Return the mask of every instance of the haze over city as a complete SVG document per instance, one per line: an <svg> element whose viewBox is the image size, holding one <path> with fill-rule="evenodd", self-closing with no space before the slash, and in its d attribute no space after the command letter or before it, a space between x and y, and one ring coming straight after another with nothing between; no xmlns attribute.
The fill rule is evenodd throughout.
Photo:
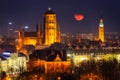
<svg viewBox="0 0 120 80"><path fill-rule="evenodd" d="M106 0L18 0L0 0L0 33L6 33L7 29L9 26L17 30L24 27L25 26L29 26L28 30L32 31L31 30L35 29L35 25L38 23L43 23L43 17L46 10L49 7L54 10L57 15L57 19L58 23L60 26L61 32L79 33L84 32L97 32L97 29L99 24L99 20L100 16L103 16L104 23L106 32L119 32L120 26L119 22L120 20L120 15L119 17L120 12L119 8L120 6L118 1L108 0L104 1ZM81 21L76 21L74 18L74 14L77 14L75 13L79 13L84 15L84 19ZM12 21L12 25L7 24Z"/></svg>

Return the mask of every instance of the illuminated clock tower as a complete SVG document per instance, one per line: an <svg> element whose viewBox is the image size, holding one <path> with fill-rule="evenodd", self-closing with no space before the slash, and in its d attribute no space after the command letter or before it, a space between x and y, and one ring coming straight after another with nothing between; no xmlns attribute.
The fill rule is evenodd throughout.
<svg viewBox="0 0 120 80"><path fill-rule="evenodd" d="M101 16L99 26L99 32L98 36L99 34L99 38L102 42L106 41L104 39L104 27L103 18Z"/></svg>
<svg viewBox="0 0 120 80"><path fill-rule="evenodd" d="M53 10L50 9L52 8L48 8L48 11L45 13L44 18L44 44L46 45L50 45L54 43L55 42L60 42L60 32L57 25L56 15L53 11Z"/></svg>

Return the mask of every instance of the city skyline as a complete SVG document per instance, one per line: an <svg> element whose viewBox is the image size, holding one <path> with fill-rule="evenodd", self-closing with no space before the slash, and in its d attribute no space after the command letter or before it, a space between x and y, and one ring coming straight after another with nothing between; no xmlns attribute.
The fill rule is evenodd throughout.
<svg viewBox="0 0 120 80"><path fill-rule="evenodd" d="M43 20L44 14L47 10L49 7L56 13L57 17L57 21L60 26L61 33L62 32L78 33L85 32L91 32L96 33L98 29L99 24L99 20L102 15L105 26L105 31L108 32L112 31L115 32L119 32L120 27L119 26L120 17L119 16L120 12L119 9L119 5L117 1L106 1L102 0L98 1L94 0L84 0L78 1L80 0L75 1L53 0L52 1L46 0L35 0L37 1L31 0L32 1L26 0L22 0L18 1L14 0L10 1L11 0L2 1L4 0L0 1L0 11L1 9L0 18L1 16L0 23L0 33L5 33L6 29L8 29L8 27L12 27L16 29L16 30L22 28L24 27L22 26L29 26L30 31L31 30L35 29L35 25L38 23L39 23L43 24ZM74 14L77 14L75 13L79 13L84 15L84 19L81 21L76 21L74 18ZM13 23L11 24L13 25L9 25L9 22Z"/></svg>

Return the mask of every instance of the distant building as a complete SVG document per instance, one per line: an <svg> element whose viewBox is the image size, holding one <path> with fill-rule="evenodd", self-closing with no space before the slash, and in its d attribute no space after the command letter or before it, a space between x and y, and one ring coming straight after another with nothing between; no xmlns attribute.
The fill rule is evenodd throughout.
<svg viewBox="0 0 120 80"><path fill-rule="evenodd" d="M100 20L98 33L98 37L103 43L105 41L104 36L105 35L104 32L104 27L103 18L101 16Z"/></svg>
<svg viewBox="0 0 120 80"><path fill-rule="evenodd" d="M119 62L120 62L120 56L119 52L120 50L116 49L111 50L109 49L97 49L99 50L95 49L89 49L91 50L87 49L85 50L69 50L65 51L67 52L67 58L68 56L71 60L72 67L73 66L80 66L81 64L81 62L87 62L92 60L99 61L103 60L107 61L115 59Z"/></svg>
<svg viewBox="0 0 120 80"><path fill-rule="evenodd" d="M43 31L41 27L42 27L41 25L37 25L36 27L36 31L34 32L27 32L23 30L19 31L18 34L18 44L17 48L18 50L24 46L25 45L34 45L32 46L41 45L46 45L50 46L52 44L56 42L60 42L60 30L57 24L56 15L53 11L52 9L51 11L50 7L47 12L45 12L44 16L44 20Z"/></svg>
<svg viewBox="0 0 120 80"><path fill-rule="evenodd" d="M120 35L119 32L105 32L105 39L108 40L119 40L120 39Z"/></svg>
<svg viewBox="0 0 120 80"><path fill-rule="evenodd" d="M94 37L93 33L84 33L80 34L81 39L87 39L91 41L95 38Z"/></svg>

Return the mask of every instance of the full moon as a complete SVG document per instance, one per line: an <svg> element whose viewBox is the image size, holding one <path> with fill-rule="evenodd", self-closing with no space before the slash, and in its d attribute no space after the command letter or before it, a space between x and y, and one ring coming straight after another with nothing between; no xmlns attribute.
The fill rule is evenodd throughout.
<svg viewBox="0 0 120 80"><path fill-rule="evenodd" d="M75 20L80 21L84 19L84 15L82 14L74 14L74 16Z"/></svg>

